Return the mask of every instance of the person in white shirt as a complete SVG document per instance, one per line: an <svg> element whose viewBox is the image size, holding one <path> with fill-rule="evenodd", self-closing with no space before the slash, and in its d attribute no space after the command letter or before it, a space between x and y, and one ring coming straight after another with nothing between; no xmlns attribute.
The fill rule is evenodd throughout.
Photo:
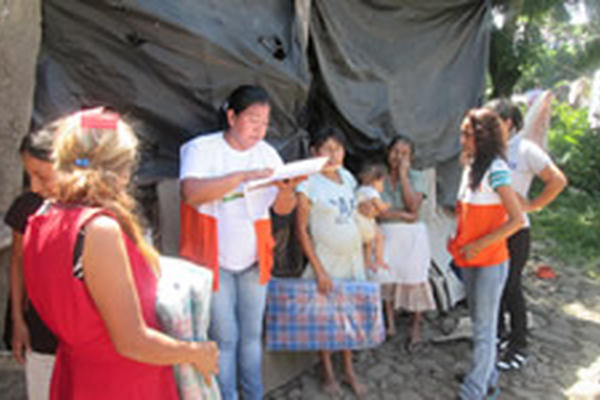
<svg viewBox="0 0 600 400"><path fill-rule="evenodd" d="M515 370L521 368L527 360L527 331L526 306L521 283L522 272L529 255L530 241L529 219L526 214L541 210L554 200L567 184L567 180L563 173L552 161L546 152L533 142L524 137L522 116L518 107L506 99L495 99L485 106L497 112L510 133L507 151L508 165L511 171L512 185L519 196L522 208L525 213L525 226L507 240L510 257L509 275L503 293L499 318L498 335L500 339L500 348L503 352L497 365L500 370ZM543 190L535 197L528 200L528 193L532 180L537 176L543 183ZM510 332L507 332L505 317L507 311L510 319Z"/></svg>
<svg viewBox="0 0 600 400"><path fill-rule="evenodd" d="M246 85L239 87L231 93L223 108L228 126L225 131L199 136L182 145L180 171L182 203L181 220L181 255L213 270L216 290L212 298L209 336L216 341L220 350L218 381L223 400L237 400L238 382L244 399L258 400L263 398L261 360L262 349L261 345L262 325L266 299L266 287L273 263L273 245L269 209L278 214L288 214L295 208L296 200L294 190L300 179L278 181L274 185L246 191L243 186L248 181L267 177L283 162L275 149L264 141L269 122L271 109L267 92L262 87Z"/></svg>

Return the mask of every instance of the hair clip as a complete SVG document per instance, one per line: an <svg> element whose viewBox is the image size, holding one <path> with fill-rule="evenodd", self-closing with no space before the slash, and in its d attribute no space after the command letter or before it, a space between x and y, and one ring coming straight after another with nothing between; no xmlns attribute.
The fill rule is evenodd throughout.
<svg viewBox="0 0 600 400"><path fill-rule="evenodd" d="M88 167L90 164L90 162L88 158L78 158L74 160L74 165L80 167Z"/></svg>
<svg viewBox="0 0 600 400"><path fill-rule="evenodd" d="M82 128L97 129L106 129L115 130L120 117L117 113L104 111L101 109L92 109L94 110L83 111L81 114L81 118L80 125Z"/></svg>

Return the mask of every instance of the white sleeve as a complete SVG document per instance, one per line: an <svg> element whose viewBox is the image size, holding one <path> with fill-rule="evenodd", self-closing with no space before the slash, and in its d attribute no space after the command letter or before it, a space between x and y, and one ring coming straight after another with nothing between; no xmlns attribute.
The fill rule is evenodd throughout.
<svg viewBox="0 0 600 400"><path fill-rule="evenodd" d="M547 166L552 162L548 154L537 145L528 140L523 142L527 143L526 144L526 148L524 153L524 157L529 168L532 171L537 175Z"/></svg>
<svg viewBox="0 0 600 400"><path fill-rule="evenodd" d="M368 189L368 194L370 199L381 199L381 195L380 194L374 187L370 186L366 189Z"/></svg>
<svg viewBox="0 0 600 400"><path fill-rule="evenodd" d="M207 148L211 146L199 146L196 140L191 140L180 147L180 180L187 178L201 178L209 176L209 170L211 163L210 157L211 151Z"/></svg>
<svg viewBox="0 0 600 400"><path fill-rule="evenodd" d="M376 199L381 199L381 197L379 193L376 189L371 186L359 186L359 187L356 191L356 199L359 203L367 200Z"/></svg>

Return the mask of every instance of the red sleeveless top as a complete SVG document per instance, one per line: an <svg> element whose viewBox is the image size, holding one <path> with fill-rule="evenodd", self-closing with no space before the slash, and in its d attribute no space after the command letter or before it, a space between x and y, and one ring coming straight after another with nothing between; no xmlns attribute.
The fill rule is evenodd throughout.
<svg viewBox="0 0 600 400"><path fill-rule="evenodd" d="M84 225L95 217L106 212L90 208L52 206L48 212L30 217L24 239L24 276L28 295L42 319L57 337L59 342L52 379L50 400L82 400L108 399L141 400L178 399L172 367L163 367L133 361L118 354L111 340L106 327L83 280L73 277L73 255L77 234ZM157 286L157 277L128 236L123 235L125 242L141 308L145 322L149 327L158 328L155 312L155 301Z"/></svg>

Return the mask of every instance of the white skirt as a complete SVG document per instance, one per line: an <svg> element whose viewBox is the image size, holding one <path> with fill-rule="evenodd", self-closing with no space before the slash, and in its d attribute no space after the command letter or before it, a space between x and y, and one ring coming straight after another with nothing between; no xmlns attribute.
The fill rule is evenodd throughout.
<svg viewBox="0 0 600 400"><path fill-rule="evenodd" d="M425 224L421 222L413 223L402 223L385 223L380 225L384 238L384 260L388 265L390 269L389 278L391 280L385 283L414 284L428 282L428 271L431 260L431 253L427 231Z"/></svg>
<svg viewBox="0 0 600 400"><path fill-rule="evenodd" d="M384 284L382 288L382 297L387 300L392 300L395 308L411 311L425 311L435 309L435 303L428 279L428 272L431 260L431 251L426 226L423 222L411 223L386 223L381 225L382 232L384 237L384 261L389 265L389 273L384 280L379 281Z"/></svg>

